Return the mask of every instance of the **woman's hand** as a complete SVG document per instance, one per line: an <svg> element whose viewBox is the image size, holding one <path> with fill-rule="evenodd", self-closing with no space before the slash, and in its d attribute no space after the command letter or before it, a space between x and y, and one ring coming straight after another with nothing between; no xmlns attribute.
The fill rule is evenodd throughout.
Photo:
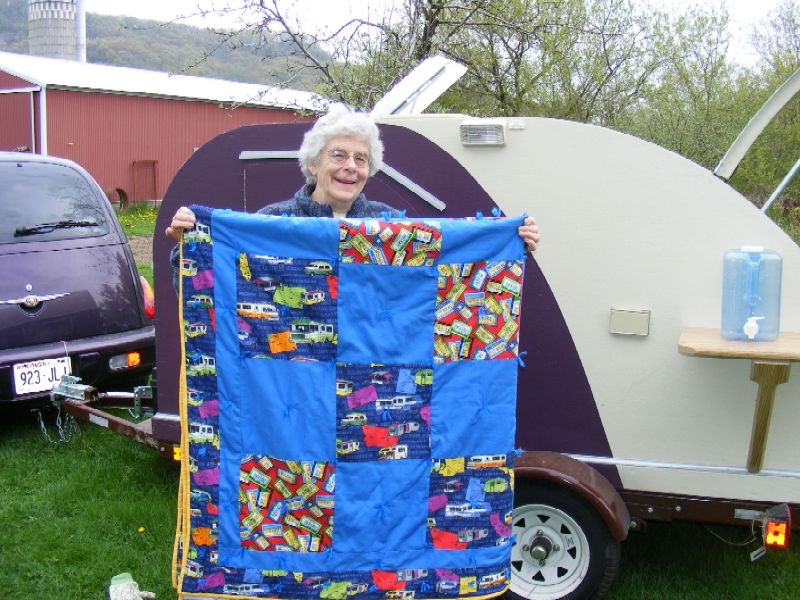
<svg viewBox="0 0 800 600"><path fill-rule="evenodd" d="M526 250L531 252L535 250L540 239L540 236L537 223L532 217L526 217L522 224L518 229L518 234L525 244Z"/></svg>
<svg viewBox="0 0 800 600"><path fill-rule="evenodd" d="M196 222L195 214L188 208L182 205L176 212L172 219L170 226L167 227L164 234L177 242L181 241L182 235L184 229L190 229L194 227Z"/></svg>

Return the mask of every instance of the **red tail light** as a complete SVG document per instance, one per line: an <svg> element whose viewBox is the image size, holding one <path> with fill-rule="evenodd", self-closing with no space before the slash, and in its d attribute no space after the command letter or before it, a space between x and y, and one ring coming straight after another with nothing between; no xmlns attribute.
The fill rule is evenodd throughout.
<svg viewBox="0 0 800 600"><path fill-rule="evenodd" d="M145 314L149 319L153 320L155 315L154 294L152 288L149 283L145 278L146 277L140 275L143 297Z"/></svg>

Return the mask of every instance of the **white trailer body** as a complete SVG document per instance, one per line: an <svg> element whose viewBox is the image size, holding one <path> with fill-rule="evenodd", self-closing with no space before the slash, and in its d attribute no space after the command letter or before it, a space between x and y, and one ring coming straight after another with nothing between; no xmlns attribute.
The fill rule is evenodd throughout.
<svg viewBox="0 0 800 600"><path fill-rule="evenodd" d="M796 442L800 418L800 373L778 387L761 471L752 474L746 468L753 424L757 385L750 380L750 359L702 358L680 354L677 347L684 329L692 327L720 329L723 261L725 250L756 244L777 251L783 258L781 332L800 332L800 248L788 235L737 191L697 164L647 141L599 127L553 119L527 118L491 119L505 127L505 146L463 146L458 129L467 118L457 115L423 115L383 120L412 129L436 143L461 163L508 215L526 213L536 217L544 238L534 256L553 292L580 355L613 454L609 457L580 456L589 463L617 465L624 488L705 497L800 502L800 457ZM614 311L633 311L630 334L611 333L610 322ZM641 332L641 321L647 322L646 335Z"/></svg>

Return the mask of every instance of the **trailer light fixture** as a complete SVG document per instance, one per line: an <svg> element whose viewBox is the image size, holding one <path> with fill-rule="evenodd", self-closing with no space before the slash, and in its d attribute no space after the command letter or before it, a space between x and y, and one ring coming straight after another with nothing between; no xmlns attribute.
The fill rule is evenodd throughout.
<svg viewBox="0 0 800 600"><path fill-rule="evenodd" d="M769 547L784 549L788 547L788 541L787 522L779 522L772 520L768 520L765 526L765 544Z"/></svg>
<svg viewBox="0 0 800 600"><path fill-rule="evenodd" d="M789 542L791 527L791 515L787 504L786 503L769 508L764 514L763 527L763 535L764 545L768 548L772 548L786 550L789 546Z"/></svg>
<svg viewBox="0 0 800 600"><path fill-rule="evenodd" d="M504 120L500 119L467 118L460 125L460 135L462 146L505 146L505 141L506 125Z"/></svg>

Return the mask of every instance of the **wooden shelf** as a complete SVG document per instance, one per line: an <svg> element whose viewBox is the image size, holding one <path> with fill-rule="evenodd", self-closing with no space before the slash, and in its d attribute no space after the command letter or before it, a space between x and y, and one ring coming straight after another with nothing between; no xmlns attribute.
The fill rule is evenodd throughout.
<svg viewBox="0 0 800 600"><path fill-rule="evenodd" d="M775 341L764 342L760 341L734 341L723 338L719 329L705 328L685 328L681 334L678 345L678 349L681 354L692 356L724 358L743 358L755 360L771 360L800 362L800 333L788 332L782 332Z"/></svg>
<svg viewBox="0 0 800 600"><path fill-rule="evenodd" d="M751 368L750 379L758 384L747 465L748 472L756 473L761 470L765 451L776 389L779 385L788 381L790 370L790 363L800 361L800 333L780 333L776 340L770 342L752 341L734 341L723 338L719 329L703 328L686 328L682 331L678 344L679 353L689 356L716 358L738 358L751 360Z"/></svg>

